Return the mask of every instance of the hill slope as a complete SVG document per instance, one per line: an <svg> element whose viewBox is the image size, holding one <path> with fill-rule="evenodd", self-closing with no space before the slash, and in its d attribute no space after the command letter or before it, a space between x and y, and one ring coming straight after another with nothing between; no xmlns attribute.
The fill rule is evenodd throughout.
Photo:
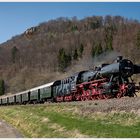
<svg viewBox="0 0 140 140"><path fill-rule="evenodd" d="M76 19L75 17L71 19L65 18L60 18L46 22L42 23L35 27L29 29L21 35L16 36L4 43L0 45L0 75L1 79L4 79L6 86L6 92L15 92L20 91L39 85L52 81L63 78L75 72L80 70L92 68L93 66L107 61L111 63L113 59L115 59L117 55L122 55L132 60L133 62L140 63L139 54L140 56L140 23L136 21L129 20L119 16L112 17L110 16L102 17L97 16L89 17L80 20Z"/></svg>

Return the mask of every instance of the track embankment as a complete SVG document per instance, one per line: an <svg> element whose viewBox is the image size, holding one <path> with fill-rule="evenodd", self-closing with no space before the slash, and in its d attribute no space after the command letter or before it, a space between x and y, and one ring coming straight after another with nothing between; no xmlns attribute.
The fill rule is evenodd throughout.
<svg viewBox="0 0 140 140"><path fill-rule="evenodd" d="M73 105L74 105L78 107L79 106L83 112L87 110L87 111L94 112L104 112L108 113L112 111L119 111L132 112L132 111L136 112L140 112L140 97L128 98L130 97L125 97L118 99L114 98L116 99L99 100L91 101L75 102L71 102L68 104ZM67 105L67 103L63 103L61 104Z"/></svg>

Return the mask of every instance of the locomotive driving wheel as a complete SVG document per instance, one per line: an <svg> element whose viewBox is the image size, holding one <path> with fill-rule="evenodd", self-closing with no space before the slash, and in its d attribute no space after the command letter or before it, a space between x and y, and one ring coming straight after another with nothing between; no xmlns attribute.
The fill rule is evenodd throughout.
<svg viewBox="0 0 140 140"><path fill-rule="evenodd" d="M94 95L92 95L91 98L91 100L96 100L96 96Z"/></svg>
<svg viewBox="0 0 140 140"><path fill-rule="evenodd" d="M120 98L124 95L123 94L122 92L118 92L116 96L116 98Z"/></svg>
<svg viewBox="0 0 140 140"><path fill-rule="evenodd" d="M81 96L81 101L85 101L85 97L83 96Z"/></svg>
<svg viewBox="0 0 140 140"><path fill-rule="evenodd" d="M87 96L81 96L81 101L85 101L89 99L88 98Z"/></svg>
<svg viewBox="0 0 140 140"><path fill-rule="evenodd" d="M116 98L120 98L124 96L126 93L126 89L124 83L122 86L121 84L119 91L116 95Z"/></svg>
<svg viewBox="0 0 140 140"><path fill-rule="evenodd" d="M109 99L113 97L109 94L103 94L104 99Z"/></svg>
<svg viewBox="0 0 140 140"><path fill-rule="evenodd" d="M97 99L102 100L100 99L104 99L103 94L99 94L98 96L97 94Z"/></svg>

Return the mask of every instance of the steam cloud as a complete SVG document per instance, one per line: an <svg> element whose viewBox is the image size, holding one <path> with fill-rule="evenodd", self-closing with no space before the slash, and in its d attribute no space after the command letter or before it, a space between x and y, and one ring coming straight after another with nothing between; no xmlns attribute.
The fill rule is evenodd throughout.
<svg viewBox="0 0 140 140"><path fill-rule="evenodd" d="M110 51L112 52L108 51L110 52L105 52L98 56L93 58L92 56L85 57L78 61L75 65L70 67L66 70L68 74L72 74L79 71L92 69L95 67L93 66L98 66L102 64L103 63L112 63L117 57L117 56L121 55L120 53L115 51Z"/></svg>

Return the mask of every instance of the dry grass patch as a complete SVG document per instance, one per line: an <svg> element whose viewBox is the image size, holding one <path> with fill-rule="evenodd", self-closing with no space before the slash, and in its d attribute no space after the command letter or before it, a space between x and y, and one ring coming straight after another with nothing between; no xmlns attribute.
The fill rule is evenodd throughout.
<svg viewBox="0 0 140 140"><path fill-rule="evenodd" d="M138 111L132 110L132 112L121 111L115 110L108 113L104 112L90 112L92 108L84 110L83 110L81 106L61 104L55 104L51 105L40 105L24 106L2 107L0 110L0 118L4 119L19 129L25 136L25 137L38 138L51 138L51 137L55 138L64 137L62 138L69 137L81 138L88 137L136 137L140 136L139 132L140 130L139 124L140 122L140 117L137 115Z"/></svg>

